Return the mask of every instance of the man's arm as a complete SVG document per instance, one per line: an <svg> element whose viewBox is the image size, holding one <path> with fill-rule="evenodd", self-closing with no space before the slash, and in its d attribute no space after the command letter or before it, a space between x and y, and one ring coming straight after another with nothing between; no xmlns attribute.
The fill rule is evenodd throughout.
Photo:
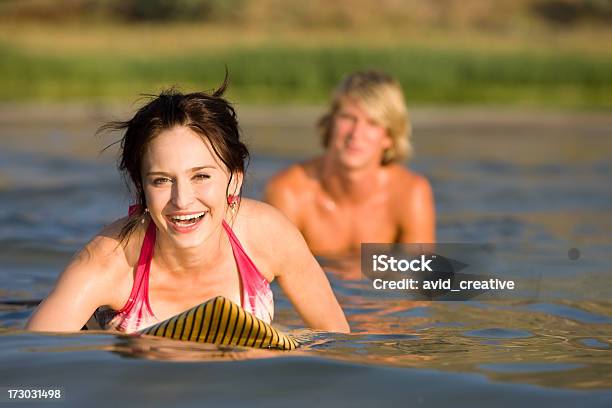
<svg viewBox="0 0 612 408"><path fill-rule="evenodd" d="M405 195L405 199L399 211L400 223L400 237L399 242L406 243L434 243L436 238L435 235L435 210L434 199L431 185L425 177L418 175L413 175L414 179Z"/></svg>

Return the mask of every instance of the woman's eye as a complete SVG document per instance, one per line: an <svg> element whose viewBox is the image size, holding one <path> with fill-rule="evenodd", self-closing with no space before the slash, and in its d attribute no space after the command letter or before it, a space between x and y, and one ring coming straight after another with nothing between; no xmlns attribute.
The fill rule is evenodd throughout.
<svg viewBox="0 0 612 408"><path fill-rule="evenodd" d="M206 174L197 174L193 177L197 180L205 180L210 178L210 175Z"/></svg>
<svg viewBox="0 0 612 408"><path fill-rule="evenodd" d="M171 179L163 177L161 177L153 180L153 184L156 185L160 185L169 182L171 182Z"/></svg>

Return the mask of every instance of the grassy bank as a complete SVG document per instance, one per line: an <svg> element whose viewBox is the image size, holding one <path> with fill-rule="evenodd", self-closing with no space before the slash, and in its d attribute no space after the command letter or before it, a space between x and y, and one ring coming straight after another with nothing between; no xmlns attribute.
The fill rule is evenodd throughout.
<svg viewBox="0 0 612 408"><path fill-rule="evenodd" d="M165 86L178 85L184 90L209 89L221 81L225 64L231 70L231 99L249 103L320 103L326 100L331 89L344 74L356 69L374 67L385 69L399 78L411 104L486 104L597 109L612 107L612 56L581 55L573 52L504 51L490 52L479 50L449 50L434 48L393 46L343 47L289 47L279 46L233 47L224 50L204 51L190 51L176 55L155 55L154 51L136 56L81 52L52 55L41 52L32 53L6 45L0 46L0 100L5 101L65 101L69 100L132 101L137 94L155 92Z"/></svg>

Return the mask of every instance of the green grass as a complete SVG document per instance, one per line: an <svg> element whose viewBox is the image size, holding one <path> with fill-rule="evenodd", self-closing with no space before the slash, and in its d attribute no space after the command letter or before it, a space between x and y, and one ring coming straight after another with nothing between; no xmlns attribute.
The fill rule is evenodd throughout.
<svg viewBox="0 0 612 408"><path fill-rule="evenodd" d="M231 77L230 98L241 103L324 103L340 78L353 70L365 68L381 68L396 76L404 87L409 104L462 104L603 109L612 107L612 57L558 53L544 53L507 51L494 53L470 50L430 50L423 48L339 48L293 48L277 47L235 48L220 52L194 52L176 57L150 55L134 57L106 55L61 55L29 54L5 45L0 47L0 101L133 101L140 93L153 93L167 86L178 85L182 90L210 89L222 81L225 64L229 68Z"/></svg>

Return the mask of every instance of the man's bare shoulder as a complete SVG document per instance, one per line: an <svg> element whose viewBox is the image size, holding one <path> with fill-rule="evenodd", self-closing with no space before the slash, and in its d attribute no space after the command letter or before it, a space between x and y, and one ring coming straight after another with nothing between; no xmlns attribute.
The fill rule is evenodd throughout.
<svg viewBox="0 0 612 408"><path fill-rule="evenodd" d="M300 194L306 189L314 188L319 182L318 175L318 169L320 165L320 158L316 158L311 160L295 164L294 164L278 173L271 178L267 185L267 192L283 191L287 191L293 194Z"/></svg>
<svg viewBox="0 0 612 408"><path fill-rule="evenodd" d="M391 202L400 227L399 242L416 242L420 243L435 242L435 206L433 190L429 181L426 177L402 166L398 165L394 165L389 169L393 181L391 189L393 193L394 197Z"/></svg>
<svg viewBox="0 0 612 408"><path fill-rule="evenodd" d="M399 165L394 164L388 170L391 178L390 188L393 198L392 203L398 217L407 221L413 224L415 216L422 216L433 211L434 203L433 191L430 182L425 176ZM431 242L428 238L422 242Z"/></svg>
<svg viewBox="0 0 612 408"><path fill-rule="evenodd" d="M320 187L321 183L317 176L320 159L316 158L310 161L293 165L276 175L270 180L266 186L264 194L264 201L272 205L283 212L295 226L301 226L304 219L304 210L307 206L308 202L313 198Z"/></svg>
<svg viewBox="0 0 612 408"><path fill-rule="evenodd" d="M417 192L421 192L424 190L431 190L431 185L426 177L399 164L390 164L387 170L392 188L396 193L404 195L412 195Z"/></svg>

